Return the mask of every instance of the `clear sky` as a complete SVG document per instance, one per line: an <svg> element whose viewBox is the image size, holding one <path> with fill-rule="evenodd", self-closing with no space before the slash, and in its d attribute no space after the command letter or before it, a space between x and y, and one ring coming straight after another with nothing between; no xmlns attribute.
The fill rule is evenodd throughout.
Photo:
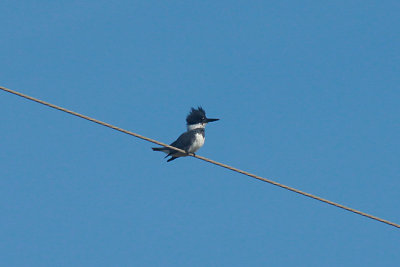
<svg viewBox="0 0 400 267"><path fill-rule="evenodd" d="M206 144L197 153L400 224L400 163L400 106L400 1L61 1L4 1L0 2L0 85L7 87L161 141L169 143L185 130L185 117L192 106L202 105L209 117L221 119L206 128ZM0 261L3 266L399 266L400 230L192 158L182 158L167 164L161 153L151 151L152 144L0 91Z"/></svg>

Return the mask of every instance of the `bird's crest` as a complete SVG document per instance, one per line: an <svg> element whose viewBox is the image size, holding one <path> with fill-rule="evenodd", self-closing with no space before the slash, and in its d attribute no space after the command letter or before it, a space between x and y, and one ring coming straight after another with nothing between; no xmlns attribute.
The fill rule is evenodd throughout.
<svg viewBox="0 0 400 267"><path fill-rule="evenodd" d="M190 112L186 118L186 121L188 125L193 124L199 123L205 120L206 118L206 114L203 108L199 106L197 109L196 109L192 107Z"/></svg>

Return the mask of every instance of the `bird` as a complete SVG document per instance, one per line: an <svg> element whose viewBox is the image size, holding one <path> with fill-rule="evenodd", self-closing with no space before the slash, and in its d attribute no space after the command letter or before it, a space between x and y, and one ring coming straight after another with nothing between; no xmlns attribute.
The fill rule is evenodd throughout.
<svg viewBox="0 0 400 267"><path fill-rule="evenodd" d="M205 139L205 126L210 122L214 122L220 120L218 119L207 118L205 112L203 108L199 106L196 110L193 106L186 118L187 131L180 135L174 142L169 145L186 151L186 153L179 152L175 150L165 147L153 147L152 150L167 153L166 157L171 156L167 161L168 162L172 161L180 157L184 157L189 155L189 153L194 153L204 145Z"/></svg>

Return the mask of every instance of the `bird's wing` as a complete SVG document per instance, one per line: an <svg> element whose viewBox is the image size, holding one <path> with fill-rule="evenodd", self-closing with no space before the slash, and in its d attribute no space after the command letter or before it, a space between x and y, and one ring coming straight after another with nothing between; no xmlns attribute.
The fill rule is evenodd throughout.
<svg viewBox="0 0 400 267"><path fill-rule="evenodd" d="M177 140L170 144L173 146L181 149L187 151L194 140L193 139L195 138L193 134L189 131L190 132L186 132L180 135ZM173 154L175 154L174 153L170 153ZM176 154L176 151L174 151L175 152Z"/></svg>

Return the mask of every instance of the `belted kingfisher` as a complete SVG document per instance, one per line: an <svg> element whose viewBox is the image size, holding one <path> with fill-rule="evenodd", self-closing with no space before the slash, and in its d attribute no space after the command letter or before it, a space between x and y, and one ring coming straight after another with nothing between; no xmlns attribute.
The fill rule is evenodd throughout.
<svg viewBox="0 0 400 267"><path fill-rule="evenodd" d="M188 153L193 153L203 146L205 141L205 127L207 123L212 122L219 120L220 119L213 119L207 118L204 110L202 107L198 107L198 109L194 109L192 106L190 113L186 116L187 127L187 131L179 136L177 140L170 144L170 145L180 149L184 150ZM168 162L172 161L179 157L189 156L188 155L169 148L163 147L159 147L157 148L151 148L155 151L161 151L168 154L166 157L171 156L167 161Z"/></svg>

